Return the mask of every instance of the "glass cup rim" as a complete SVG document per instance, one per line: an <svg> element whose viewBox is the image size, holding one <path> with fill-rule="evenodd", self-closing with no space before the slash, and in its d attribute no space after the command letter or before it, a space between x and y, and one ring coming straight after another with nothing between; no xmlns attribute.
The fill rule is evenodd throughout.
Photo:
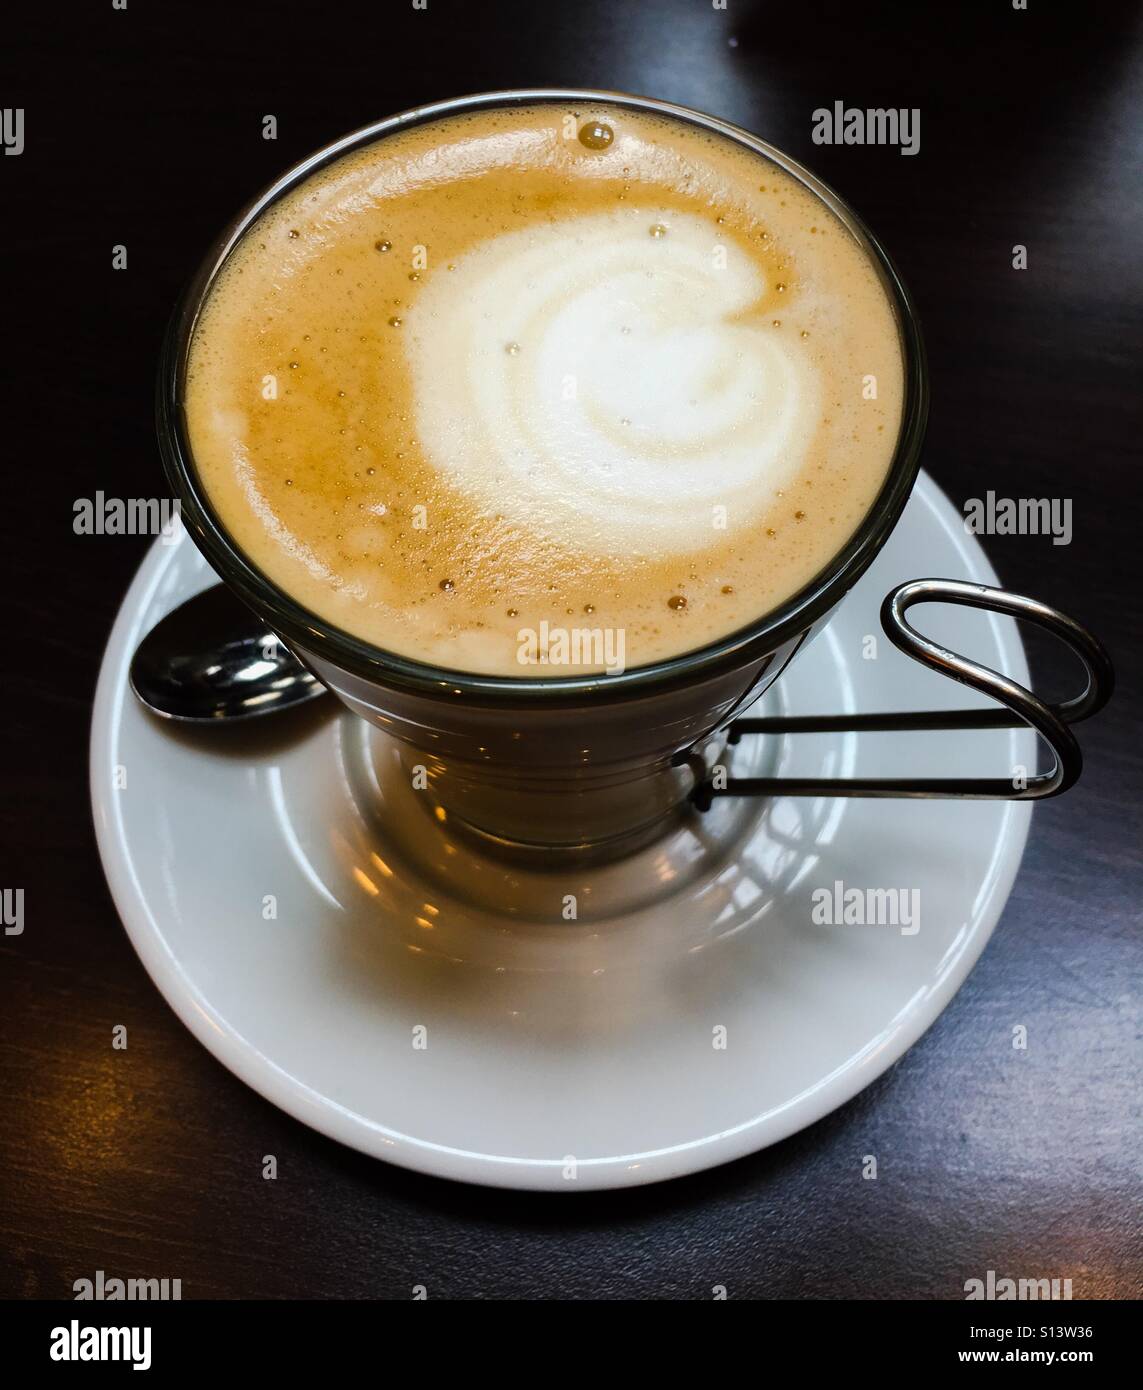
<svg viewBox="0 0 1143 1390"><path fill-rule="evenodd" d="M418 106L357 129L297 162L239 211L212 245L175 309L161 348L156 401L159 446L167 476L179 502L182 520L217 573L289 643L343 671L381 685L427 695L476 697L482 704L513 705L643 696L713 678L761 658L805 631L833 607L870 565L900 517L918 472L928 410L928 376L924 345L914 303L887 251L844 199L797 161L750 132L705 113L666 101L603 90L560 88L528 88L479 93ZM899 330L904 373L904 395L896 449L880 491L847 543L796 594L731 634L668 659L616 673L541 678L486 675L455 670L397 655L354 636L310 611L258 569L226 531L196 474L186 425L184 389L189 350L198 318L220 269L232 250L269 207L321 168L348 153L403 128L475 109L543 103L603 104L662 114L718 132L777 164L822 201L864 248L890 300Z"/></svg>

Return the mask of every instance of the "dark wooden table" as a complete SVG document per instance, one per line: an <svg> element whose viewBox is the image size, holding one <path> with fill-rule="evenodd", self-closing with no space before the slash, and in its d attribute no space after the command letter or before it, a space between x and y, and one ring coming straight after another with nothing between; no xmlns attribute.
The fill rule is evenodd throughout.
<svg viewBox="0 0 1143 1390"><path fill-rule="evenodd" d="M20 6L6 18L0 94L27 112L25 153L0 160L3 235L6 621L2 886L25 889L25 932L2 938L2 1294L57 1298L94 1272L181 1277L185 1297L397 1297L424 1283L433 1297L705 1297L720 1283L735 1297L957 1298L985 1270L1071 1277L1077 1299L1140 1294L1140 622L1139 344L1143 41L1131 6L940 7L852 5L526 0L295 4L132 3L129 8ZM309 150L376 117L432 98L537 83L613 88L667 97L730 118L801 158L852 201L890 248L921 305L935 393L925 464L957 503L986 494L1073 499L1072 544L1031 536L985 540L1004 582L1068 609L1106 637L1122 680L1114 706L1083 732L1088 768L1075 791L1036 810L1028 852L1002 923L967 984L919 1045L852 1103L794 1139L720 1170L646 1190L563 1199L491 1192L419 1177L358 1156L285 1117L222 1069L175 1020L135 958L105 889L89 816L86 759L92 693L103 644L146 540L73 534L77 497L161 495L151 411L156 348L176 292L221 224L256 189ZM812 110L835 103L921 109L921 152L812 144ZM1036 676L1063 689L1076 675L1036 646ZM877 1183L853 1181L865 1152L881 1156ZM1012 1024L1028 1026L1030 1047L1012 1064ZM261 1180L260 1156L279 1155L279 1181ZM113 1025L127 1025L129 1051L111 1050ZM278 141L260 138L264 114L277 115ZM112 271L113 245L127 245L128 270ZM1013 245L1028 246L1028 269L1012 269Z"/></svg>

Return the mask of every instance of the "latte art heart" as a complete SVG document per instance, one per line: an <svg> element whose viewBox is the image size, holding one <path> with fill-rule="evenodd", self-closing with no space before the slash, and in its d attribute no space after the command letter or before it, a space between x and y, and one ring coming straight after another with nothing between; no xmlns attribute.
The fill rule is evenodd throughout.
<svg viewBox="0 0 1143 1390"><path fill-rule="evenodd" d="M718 514L728 529L754 521L802 466L817 423L819 390L814 368L797 340L754 312L768 289L761 270L732 242L715 239L709 221L679 213L666 224L633 207L503 234L473 249L423 292L407 322L406 347L414 384L417 435L439 473L487 512L592 554L690 552L709 544Z"/></svg>

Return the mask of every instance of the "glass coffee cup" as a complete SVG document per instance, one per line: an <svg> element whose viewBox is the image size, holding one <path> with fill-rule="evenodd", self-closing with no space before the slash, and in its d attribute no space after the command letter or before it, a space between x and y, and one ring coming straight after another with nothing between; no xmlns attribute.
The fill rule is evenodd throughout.
<svg viewBox="0 0 1143 1390"><path fill-rule="evenodd" d="M158 379L158 435L167 474L189 532L222 579L346 707L398 740L405 768L434 816L494 853L515 858L593 862L629 853L649 843L680 815L701 813L716 796L789 794L1034 799L1064 792L1078 777L1083 760L1069 725L1096 712L1109 698L1114 677L1106 654L1094 638L1070 618L1030 598L947 578L913 580L886 596L881 619L889 638L909 656L993 698L1001 708L954 712L751 720L745 715L829 618L884 545L905 506L918 473L929 400L925 356L915 309L888 255L847 204L800 165L745 131L680 106L605 92L539 89L485 94L421 107L354 132L299 163L245 209L218 239L177 310L164 343ZM743 629L666 661L609 674L532 678L479 675L434 667L370 645L308 611L257 567L223 526L196 472L185 415L185 383L191 339L206 298L227 257L268 208L325 165L394 131L462 112L518 104L596 102L666 115L719 133L778 164L831 210L864 249L894 310L904 368L904 400L896 450L879 494L847 544L799 592ZM1051 745L1053 767L1028 779L851 780L737 779L725 773L725 749L745 734L784 734L806 731L1015 727L1027 723ZM905 618L909 607L926 602L950 602L1022 617L1050 629L1073 649L1087 668L1087 687L1076 699L1051 707L1022 686L926 639Z"/></svg>

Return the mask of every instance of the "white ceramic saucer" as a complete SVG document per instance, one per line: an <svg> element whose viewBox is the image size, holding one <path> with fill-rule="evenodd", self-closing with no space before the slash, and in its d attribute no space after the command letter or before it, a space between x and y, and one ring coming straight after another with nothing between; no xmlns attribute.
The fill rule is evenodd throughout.
<svg viewBox="0 0 1143 1390"><path fill-rule="evenodd" d="M992 933L1016 874L1031 814L1028 803L780 799L764 805L727 800L626 864L556 878L504 870L453 841L394 776L387 740L328 700L257 725L181 733L145 714L128 691L127 668L138 639L164 614L215 578L185 535L176 545L155 544L130 589L111 635L96 695L91 750L92 797L100 851L116 905L147 971L188 1028L236 1075L297 1119L364 1152L426 1173L506 1187L571 1191L645 1183L710 1167L772 1144L843 1104L903 1054L948 1004ZM901 656L879 632L878 602L898 581L929 576L997 581L951 503L923 476L893 539L828 627L754 712L954 708L984 701ZM809 775L995 775L1035 756L1028 732L979 731L969 734L851 735L743 740L734 767ZM1027 668L1015 623L977 610L926 608L919 623L931 636L1027 683ZM813 892L843 887L919 890L920 928L814 924ZM578 895L579 921L559 915L566 893Z"/></svg>

